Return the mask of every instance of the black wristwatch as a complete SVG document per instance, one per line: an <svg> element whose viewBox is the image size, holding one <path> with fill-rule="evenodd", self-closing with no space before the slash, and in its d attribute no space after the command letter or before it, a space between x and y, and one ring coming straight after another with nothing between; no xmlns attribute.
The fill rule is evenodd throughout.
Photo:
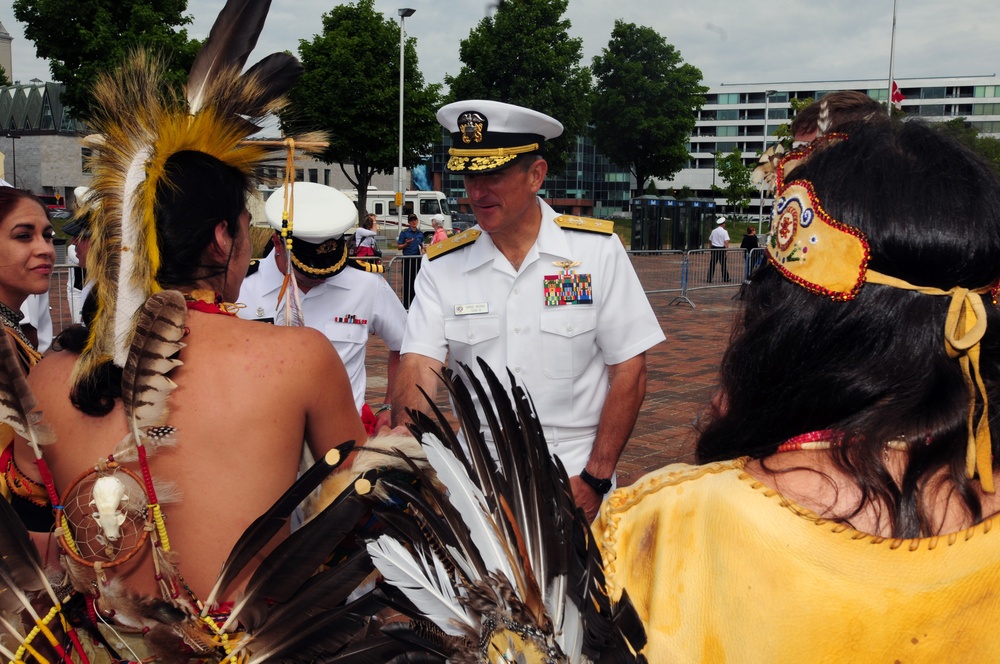
<svg viewBox="0 0 1000 664"><path fill-rule="evenodd" d="M604 479L598 479L584 469L580 473L580 478L599 495L602 496L608 493L612 487L612 482L610 478Z"/></svg>

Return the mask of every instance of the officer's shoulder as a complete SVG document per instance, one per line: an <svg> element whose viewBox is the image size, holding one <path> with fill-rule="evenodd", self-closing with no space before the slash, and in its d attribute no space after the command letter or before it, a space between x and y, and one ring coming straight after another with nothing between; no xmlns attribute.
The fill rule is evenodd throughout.
<svg viewBox="0 0 1000 664"><path fill-rule="evenodd" d="M481 230L470 228L457 235L447 238L440 242L431 245L427 248L426 252L429 262L454 251L471 245L481 236Z"/></svg>
<svg viewBox="0 0 1000 664"><path fill-rule="evenodd" d="M260 268L262 261L261 259L252 259L246 273L247 277L251 276L257 273Z"/></svg>
<svg viewBox="0 0 1000 664"><path fill-rule="evenodd" d="M614 232L614 222L610 220L606 220L568 215L559 215L553 221L561 228L568 230L579 231L604 235L612 235Z"/></svg>

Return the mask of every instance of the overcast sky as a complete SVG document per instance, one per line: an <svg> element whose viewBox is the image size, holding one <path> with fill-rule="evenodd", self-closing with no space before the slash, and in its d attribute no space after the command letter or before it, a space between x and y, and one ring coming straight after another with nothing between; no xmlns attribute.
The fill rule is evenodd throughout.
<svg viewBox="0 0 1000 664"><path fill-rule="evenodd" d="M880 79L888 77L893 0L770 0L766 2L739 0L569 0L570 35L583 39L584 65L607 45L616 18L654 28L681 51L682 57L702 70L705 84L861 79ZM1000 66L1000 0L897 0L895 78L995 74ZM415 7L416 13L406 20L406 34L417 39L418 62L427 82L443 82L444 75L459 71L458 44L482 20L496 0L375 0L375 9L396 20L399 6ZM320 30L320 16L336 4L333 0L273 0L270 13L251 63L269 53L287 49L297 54L299 39L309 39ZM10 2L0 2L0 20L13 38L13 78L17 80L50 79L47 64L34 58L34 46L23 37L23 26L14 19ZM188 27L190 36L204 39L224 0L188 0L188 13L195 21Z"/></svg>

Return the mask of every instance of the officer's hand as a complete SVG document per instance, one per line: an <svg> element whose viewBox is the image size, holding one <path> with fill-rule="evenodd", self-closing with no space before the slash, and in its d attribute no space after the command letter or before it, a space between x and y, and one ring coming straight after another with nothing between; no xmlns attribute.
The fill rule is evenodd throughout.
<svg viewBox="0 0 1000 664"><path fill-rule="evenodd" d="M578 476L571 476L570 481L575 503L579 507L584 511L588 522L593 522L597 515L604 496L599 496L595 491Z"/></svg>
<svg viewBox="0 0 1000 664"><path fill-rule="evenodd" d="M392 429L391 416L391 410L385 409L378 413L376 417L375 430L377 434L382 432L383 428Z"/></svg>

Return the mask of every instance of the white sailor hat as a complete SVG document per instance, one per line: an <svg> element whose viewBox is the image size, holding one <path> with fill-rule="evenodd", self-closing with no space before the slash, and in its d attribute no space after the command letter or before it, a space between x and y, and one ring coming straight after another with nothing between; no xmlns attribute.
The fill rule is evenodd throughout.
<svg viewBox="0 0 1000 664"><path fill-rule="evenodd" d="M530 109L497 101L483 100L467 100L451 103L441 108L437 113L438 122L452 134L452 146L449 150L450 158L445 168L450 172L461 174L476 174L493 172L512 166L521 155L541 153L545 141L561 136L564 126L552 117Z"/></svg>
<svg viewBox="0 0 1000 664"><path fill-rule="evenodd" d="M725 216L719 216L716 221L716 224L719 225L726 223L727 219Z"/></svg>
<svg viewBox="0 0 1000 664"><path fill-rule="evenodd" d="M329 276L338 272L344 267L347 255L347 246L343 239L344 232L357 224L358 216L357 207L345 194L328 186L316 183L296 182L293 188L294 195L291 224L292 234L292 262L300 271L315 276ZM278 231L282 229L282 219L284 207L284 188L279 188L268 197L264 207L266 219L271 227Z"/></svg>

